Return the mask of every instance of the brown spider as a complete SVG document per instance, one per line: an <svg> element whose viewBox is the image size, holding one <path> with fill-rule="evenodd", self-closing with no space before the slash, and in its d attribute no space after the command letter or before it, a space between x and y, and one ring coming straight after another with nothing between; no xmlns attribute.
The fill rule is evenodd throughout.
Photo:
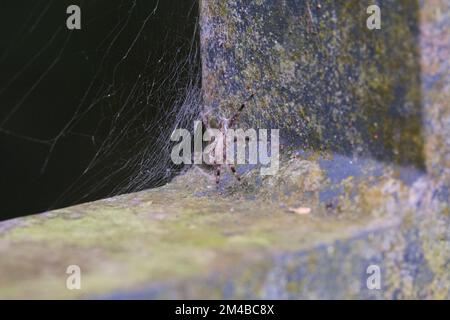
<svg viewBox="0 0 450 320"><path fill-rule="evenodd" d="M233 164L227 164L226 150L227 146L225 138L222 138L216 145L214 149L211 150L209 154L209 158L214 160L211 161L214 169L215 175L216 186L219 186L222 169L223 166L228 166L233 175L237 181L241 181L240 177L236 170L236 166ZM233 127L236 123L242 110L246 107L246 102L254 97L254 94L251 94L247 99L230 118L220 117L219 116L218 121L210 118L209 115L210 112L203 113L202 118L202 122L206 129L218 129L223 137L226 137L228 129ZM216 163L215 157L215 148L222 147L223 153L223 159L222 163Z"/></svg>

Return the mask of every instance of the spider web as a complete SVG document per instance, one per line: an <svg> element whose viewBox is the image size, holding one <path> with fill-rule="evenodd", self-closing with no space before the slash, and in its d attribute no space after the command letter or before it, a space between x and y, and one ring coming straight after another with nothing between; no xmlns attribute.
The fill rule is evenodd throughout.
<svg viewBox="0 0 450 320"><path fill-rule="evenodd" d="M76 178L62 185L58 197L50 204L51 208L159 186L167 182L183 168L172 165L170 158L171 147L170 135L176 127L191 128L194 119L198 118L200 109L200 82L196 1L157 0L153 1L136 0L132 1L79 1L82 13L82 31L67 31L64 20L55 20L50 12L66 13L64 8L75 1L35 1L23 15L23 21L0 52L0 64L5 67L12 56L24 50L24 42L34 50L27 53L21 67L11 68L0 80L0 101L7 100L13 102L4 104L0 114L0 134L38 146L45 150L45 156L39 160L40 174L44 175L70 169L63 163L57 165L55 153L76 136L77 143L70 146L72 153L85 148L90 150L89 158L84 158L82 168ZM33 109L33 100L43 89L49 76L60 73L61 69L72 61L79 61L81 56L85 60L89 70L80 75L73 74L72 82L82 83L84 89L77 96L60 98L75 102L72 107L58 112L63 113L58 119L57 131L41 128L36 131L18 123L28 122L37 112L52 116L44 110ZM33 45L33 38L48 21L57 21L46 27L47 40ZM90 38L86 33L97 27L96 35ZM8 100L14 91L20 92L17 98Z"/></svg>

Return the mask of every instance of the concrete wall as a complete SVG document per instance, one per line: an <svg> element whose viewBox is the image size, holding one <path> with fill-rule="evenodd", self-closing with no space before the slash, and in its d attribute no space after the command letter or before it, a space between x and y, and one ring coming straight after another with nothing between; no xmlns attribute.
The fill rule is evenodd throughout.
<svg viewBox="0 0 450 320"><path fill-rule="evenodd" d="M201 5L201 29L204 100L206 108L218 108L218 113L229 114L253 91L255 98L244 111L246 125L280 129L285 144L297 146L302 149L329 150L349 156L368 157L404 165L408 165L440 172L449 166L449 139L448 83L449 24L448 1L423 2L415 1L374 1L364 0L336 1L326 0L316 1L279 0L239 1L202 0ZM367 7L377 3L381 8L381 30L370 30L366 27Z"/></svg>

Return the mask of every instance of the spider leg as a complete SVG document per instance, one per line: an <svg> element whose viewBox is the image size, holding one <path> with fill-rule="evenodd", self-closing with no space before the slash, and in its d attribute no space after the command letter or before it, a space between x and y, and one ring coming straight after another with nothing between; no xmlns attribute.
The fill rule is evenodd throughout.
<svg viewBox="0 0 450 320"><path fill-rule="evenodd" d="M228 165L231 171L236 179L236 180L240 182L241 180L241 178L239 174L237 173L236 168L234 165L230 164Z"/></svg>
<svg viewBox="0 0 450 320"><path fill-rule="evenodd" d="M215 164L215 178L216 186L219 187L221 171L221 166L217 164Z"/></svg>
<svg viewBox="0 0 450 320"><path fill-rule="evenodd" d="M231 127L235 124L238 119L239 116L242 111L246 106L246 102L244 102L244 104L243 102L237 111L236 111L230 119L229 122L229 127ZM247 101L253 98L254 96L254 94L252 94L244 101Z"/></svg>

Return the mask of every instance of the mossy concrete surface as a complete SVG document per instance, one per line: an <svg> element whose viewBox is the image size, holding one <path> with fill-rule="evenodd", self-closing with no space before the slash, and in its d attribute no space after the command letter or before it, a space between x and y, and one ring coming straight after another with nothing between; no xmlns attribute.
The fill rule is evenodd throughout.
<svg viewBox="0 0 450 320"><path fill-rule="evenodd" d="M0 254L0 273L1 277L0 298L56 298L93 297L107 295L118 290L125 293L160 289L163 297L181 296L195 298L218 297L222 295L220 287L212 285L206 296L175 290L168 292L161 289L169 285L177 286L185 280L196 280L197 285L189 286L193 293L198 289L208 291L208 279L231 281L231 273L252 272L251 266L269 266L274 255L309 247L324 242L350 236L355 228L359 230L362 224L332 219L322 222L311 216L302 217L292 214L272 203L251 201L238 197L225 197L216 192L206 175L195 168L167 186L154 190L104 200L1 223ZM82 273L82 290L69 291L66 287L66 268L72 264L80 266ZM149 297L160 297L152 293Z"/></svg>
<svg viewBox="0 0 450 320"><path fill-rule="evenodd" d="M103 200L0 223L0 298L298 298L449 298L449 269L450 255L449 209L445 204L431 198L429 181L422 175L409 187L398 178L394 168L391 176L383 175L361 186L368 196L352 198L352 188L343 188L332 202L320 201L321 194L326 188L330 169L326 161L318 168L315 161L300 159L292 155L282 162L281 172L289 171L293 178L275 188L274 184L280 177L268 177L261 180L258 188L249 189L255 176L252 171L243 174L242 183L233 182L232 177L225 175L220 189L216 190L213 176L199 168L192 168L169 184L160 188ZM81 267L81 290L66 289L67 268L70 264ZM369 274L365 273L370 265L378 265L381 271L381 290L369 290L366 284ZM308 214L300 214L293 209L302 206L312 209ZM299 188L306 189L303 197L292 196ZM342 179L343 186L348 184L349 177ZM350 181L359 178L351 175Z"/></svg>

